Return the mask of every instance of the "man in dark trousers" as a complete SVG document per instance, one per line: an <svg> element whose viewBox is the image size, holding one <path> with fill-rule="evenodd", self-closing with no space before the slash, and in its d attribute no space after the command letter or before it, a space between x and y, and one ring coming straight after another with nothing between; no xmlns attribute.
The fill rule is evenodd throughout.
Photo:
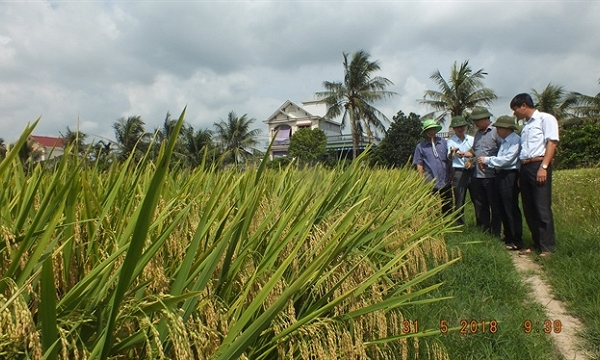
<svg viewBox="0 0 600 360"><path fill-rule="evenodd" d="M473 176L471 179L471 193L475 211L477 227L495 236L500 237L501 231L501 218L497 192L495 184L495 173L493 169L482 164L478 164L473 172ZM497 156L499 147L502 140L498 135L495 128L491 124L491 119L492 114L484 107L475 107L470 116L478 130L474 137L473 152L469 152L464 155L468 157L484 157Z"/></svg>
<svg viewBox="0 0 600 360"><path fill-rule="evenodd" d="M532 234L534 244L533 248L522 250L520 254L528 254L534 251L539 252L541 257L546 257L555 251L556 246L553 217L551 205L552 201L552 162L559 139L558 123L556 118L550 114L538 111L534 106L531 96L525 92L515 96L510 103L510 107L517 118L525 120L521 135L521 148L520 159L521 163L520 180L522 204L527 224Z"/></svg>
<svg viewBox="0 0 600 360"><path fill-rule="evenodd" d="M519 250L523 247L522 232L522 220L521 211L519 207L519 187L518 183L520 163L519 159L520 149L521 148L519 135L515 131L519 129L516 124L516 120L513 116L505 115L498 118L494 123L497 133L503 140L500 145L497 156L493 156L487 157L483 156L478 158L478 164L483 164L494 169L496 176L496 186L501 213L501 217L504 230L504 239L507 250Z"/></svg>
<svg viewBox="0 0 600 360"><path fill-rule="evenodd" d="M448 156L452 161L452 167L451 180L454 196L454 208L458 213L456 225L465 225L464 206L467 190L470 194L470 181L474 166L474 159L464 157L464 153L472 150L473 142L473 136L466 134L467 122L463 116L453 116L451 122L450 127L454 130L455 134L447 141L449 149Z"/></svg>

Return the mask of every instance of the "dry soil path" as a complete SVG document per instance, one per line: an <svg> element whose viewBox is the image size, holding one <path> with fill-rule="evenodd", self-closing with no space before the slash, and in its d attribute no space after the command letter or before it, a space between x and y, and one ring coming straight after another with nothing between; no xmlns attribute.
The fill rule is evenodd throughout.
<svg viewBox="0 0 600 360"><path fill-rule="evenodd" d="M549 319L562 321L562 328L559 334L551 332L552 339L559 352L568 360L586 360L592 358L581 349L583 349L583 340L576 334L582 330L582 325L581 321L567 314L565 305L560 301L553 298L552 289L540 276L541 271L540 266L533 260L531 256L523 255L519 255L515 251L512 257L516 268L521 274L524 281L531 286L533 293L532 295L535 300L544 306Z"/></svg>

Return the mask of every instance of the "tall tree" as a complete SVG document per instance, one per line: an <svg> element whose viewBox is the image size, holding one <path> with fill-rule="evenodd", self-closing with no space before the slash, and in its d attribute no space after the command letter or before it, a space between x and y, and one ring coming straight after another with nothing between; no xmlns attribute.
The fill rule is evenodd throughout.
<svg viewBox="0 0 600 360"><path fill-rule="evenodd" d="M343 82L322 82L326 91L316 93L317 98L321 99L329 106L325 118L332 119L342 116L342 126L349 122L350 124L353 143L353 158L357 157L359 143L365 131L370 141L374 140L374 130L385 131L384 122L389 124L389 119L380 111L373 106L373 102L386 98L392 97L395 93L385 89L390 85L394 84L386 78L372 75L381 69L378 62L369 60L370 55L365 50L360 50L352 55L350 62L348 53L343 53L344 78Z"/></svg>
<svg viewBox="0 0 600 360"><path fill-rule="evenodd" d="M112 143L108 141L100 140L92 145L92 151L91 155L92 155L94 161L99 168L104 169L108 168L114 159L114 155L112 153Z"/></svg>
<svg viewBox="0 0 600 360"><path fill-rule="evenodd" d="M401 167L409 163L414 151L415 147L422 139L421 133L422 125L419 115L411 112L407 117L402 111L398 111L398 113L393 117L393 121L386 133L385 137L379 145L374 151L372 159L372 163L386 167Z"/></svg>
<svg viewBox="0 0 600 360"><path fill-rule="evenodd" d="M163 141L168 141L170 137L174 130L178 120L171 118L171 113L167 112L165 119L161 128L154 129L157 136L158 143L165 142ZM187 132L191 127L185 123L184 123L182 128L178 135L179 139L182 140L187 136Z"/></svg>
<svg viewBox="0 0 600 360"><path fill-rule="evenodd" d="M157 157L162 143L166 143L169 139L174 130L177 123L177 119L172 119L170 114L168 111L162 126L154 130L155 140L152 145L153 158ZM191 131L193 134L193 129L188 124L184 123L178 135L177 142L174 149L173 156L172 165L175 165L176 163L185 162L187 156L185 142L186 142L187 134Z"/></svg>
<svg viewBox="0 0 600 360"><path fill-rule="evenodd" d="M60 132L60 136L65 139L65 144L64 142L65 147L69 145L73 145L73 149L75 150L77 154L83 154L86 152L87 146L85 143L85 139L86 139L88 135L78 130L74 131L67 126L65 134L61 133Z"/></svg>
<svg viewBox="0 0 600 360"><path fill-rule="evenodd" d="M600 92L594 96L585 95L577 92L574 92L570 95L576 98L576 103L573 109L583 122L600 122ZM597 83L600 85L600 78Z"/></svg>
<svg viewBox="0 0 600 360"><path fill-rule="evenodd" d="M253 118L248 118L247 114L238 117L234 111L230 111L226 120L220 120L220 122L214 124L216 128L216 137L223 151L228 154L230 161L237 166L240 162L249 160L252 156L254 148L259 143L258 136L261 132L260 129L251 129L252 124L257 120Z"/></svg>
<svg viewBox="0 0 600 360"><path fill-rule="evenodd" d="M215 155L215 151L213 141L213 131L206 129L202 129L195 131L190 127L186 132L184 142L185 153L187 157L187 162L190 167L194 168L198 166L202 163L205 153L208 155L207 163L210 163Z"/></svg>
<svg viewBox="0 0 600 360"><path fill-rule="evenodd" d="M493 90L484 86L483 80L487 74L482 68L475 72L470 68L468 59L459 66L456 61L452 66L449 79L447 81L437 69L430 77L438 86L440 90L426 90L423 99L419 102L428 106L440 113L437 118L437 122L443 122L445 118L463 114L465 110L469 110L476 106L489 106L498 98Z"/></svg>
<svg viewBox="0 0 600 360"><path fill-rule="evenodd" d="M140 116L131 116L126 119L122 118L113 124L113 128L115 132L116 141L119 148L119 153L118 158L122 161L128 158L131 154L135 152L134 156L137 160L141 159L149 144L150 136L145 129L145 125Z"/></svg>
<svg viewBox="0 0 600 360"><path fill-rule="evenodd" d="M536 108L540 111L549 113L555 116L559 122L569 121L573 116L572 109L577 101L577 97L565 91L563 87L549 83L541 92L539 92L532 88L532 96Z"/></svg>

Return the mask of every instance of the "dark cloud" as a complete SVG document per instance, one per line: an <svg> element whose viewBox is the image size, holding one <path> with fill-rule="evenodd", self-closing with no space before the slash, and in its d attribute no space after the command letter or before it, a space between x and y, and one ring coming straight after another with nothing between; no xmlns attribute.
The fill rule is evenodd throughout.
<svg viewBox="0 0 600 360"><path fill-rule="evenodd" d="M112 136L112 123L121 117L141 115L150 130L160 125L168 111L175 117L187 105L188 121L197 128L207 128L231 111L255 117L258 125L286 100L299 102L322 90L322 82L343 80L342 53L365 49L381 64L381 75L391 80L398 96L377 105L391 118L397 111L426 113L418 103L425 90L436 86L428 77L437 69L447 76L453 63L468 60L474 69L484 68L488 73L485 83L502 97L492 108L494 115L509 112L507 104L515 93L544 87L551 82L571 90L591 94L599 92L600 63L596 60L600 49L599 1L537 1L515 2L465 1L461 2L365 1L254 1L150 2L144 1L56 2L2 2L0 7L0 136L10 142L16 138L26 122L43 116L36 134L55 135L78 122L84 131L107 137Z"/></svg>

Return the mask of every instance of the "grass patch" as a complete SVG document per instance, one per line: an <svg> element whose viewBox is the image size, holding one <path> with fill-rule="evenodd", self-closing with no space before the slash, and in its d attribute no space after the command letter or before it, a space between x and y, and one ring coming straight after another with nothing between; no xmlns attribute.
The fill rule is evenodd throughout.
<svg viewBox="0 0 600 360"><path fill-rule="evenodd" d="M557 242L557 250L555 256L543 261L544 276L554 289L556 297L565 302L571 314L581 320L584 324L582 336L587 340L588 348L593 358L600 358L600 293L598 289L600 285L600 200L600 169L580 169L555 172L553 188L553 201Z"/></svg>
<svg viewBox="0 0 600 360"><path fill-rule="evenodd" d="M450 325L460 327L460 320L466 320L469 324L473 319L480 325L474 334L467 328L467 334L451 332L438 338L451 359L556 359L561 357L553 348L550 338L540 330L525 334L524 321L528 319L535 323L540 323L547 318L541 305L532 303L528 287L522 283L502 243L480 232L475 227L466 227L462 233L452 234L447 237L448 249L456 256L461 256L462 260L443 272L434 280L444 282L437 295L453 295L452 299L434 305L424 319L421 313L419 321L432 327L437 326L435 322L444 319ZM586 347L592 358L600 358L600 294L597 290L600 286L600 244L598 240L600 232L600 169L559 170L554 174L553 199L557 245L556 254L548 259L532 258L541 265L542 275L553 288L555 297L566 303L569 312L584 323L581 335L586 341ZM491 319L498 320L498 331L494 334L481 332L481 323ZM475 223L472 205L466 205L467 223ZM524 221L524 241L531 244L531 236Z"/></svg>
<svg viewBox="0 0 600 360"><path fill-rule="evenodd" d="M438 329L444 325L454 329L437 337L439 342L447 352L450 359L559 359L560 355L553 348L549 335L534 331L526 335L523 324L526 319L539 322L545 318L542 306L534 303L528 294L528 289L521 281L506 250L501 242L480 232L474 228L466 228L463 233L449 235L447 241L450 252L463 259L445 271L435 280L444 282L437 295L452 295L452 299L432 305L426 315L421 309L421 322Z"/></svg>

